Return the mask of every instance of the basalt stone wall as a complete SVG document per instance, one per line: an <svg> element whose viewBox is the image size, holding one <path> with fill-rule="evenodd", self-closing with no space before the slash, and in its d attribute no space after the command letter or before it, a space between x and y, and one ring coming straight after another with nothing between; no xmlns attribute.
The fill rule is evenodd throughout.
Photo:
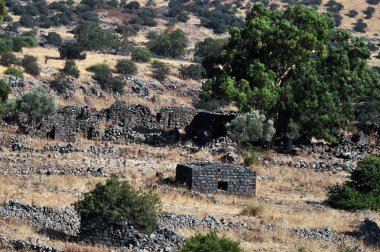
<svg viewBox="0 0 380 252"><path fill-rule="evenodd" d="M228 194L241 195L255 195L256 189L256 171L245 167L229 164L205 163L194 163L183 165L179 164L176 168L176 181L179 183L186 183L186 185L199 191L207 193L214 192L218 190L224 191Z"/></svg>
<svg viewBox="0 0 380 252"><path fill-rule="evenodd" d="M142 142L150 144L154 144L164 142L174 142L179 140L178 129L186 129L186 137L200 143L204 143L210 140L226 134L225 124L233 119L235 115L230 113L226 114L200 111L189 108L163 107L157 113L153 113L148 107L141 105L133 105L122 103L115 103L110 108L98 112L85 107L79 107L71 106L60 108L55 115L50 116L41 122L33 131L37 136L49 138L66 140L74 142L76 137L80 135L85 138L90 139L99 139L113 141L125 141ZM105 129L99 127L100 121L112 126Z"/></svg>

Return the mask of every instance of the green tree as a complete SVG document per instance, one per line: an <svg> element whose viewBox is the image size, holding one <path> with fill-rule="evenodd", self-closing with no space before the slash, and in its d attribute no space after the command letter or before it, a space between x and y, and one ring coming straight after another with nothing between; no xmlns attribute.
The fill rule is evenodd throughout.
<svg viewBox="0 0 380 252"><path fill-rule="evenodd" d="M7 13L6 8L6 1L4 0L0 0L0 25L3 22L4 18L5 17Z"/></svg>
<svg viewBox="0 0 380 252"><path fill-rule="evenodd" d="M206 61L215 61L215 60L219 55L223 47L227 42L227 40L225 39L219 39L207 38L203 41L198 42L195 44L194 61L195 61L200 63ZM203 64L206 65L207 63Z"/></svg>
<svg viewBox="0 0 380 252"><path fill-rule="evenodd" d="M116 66L116 71L121 74L131 76L129 75L134 75L136 74L138 70L136 65L133 61L124 59L125 60L118 60Z"/></svg>
<svg viewBox="0 0 380 252"><path fill-rule="evenodd" d="M80 72L74 60L66 60L65 63L64 67L61 71L65 74L76 78L79 78L80 74Z"/></svg>
<svg viewBox="0 0 380 252"><path fill-rule="evenodd" d="M143 47L137 47L132 50L132 52L131 59L136 62L138 62L145 63L150 62L151 58L151 52L147 49Z"/></svg>
<svg viewBox="0 0 380 252"><path fill-rule="evenodd" d="M46 38L46 41L47 43L52 45L58 47L62 45L62 39L60 35L58 33L54 32L49 32Z"/></svg>
<svg viewBox="0 0 380 252"><path fill-rule="evenodd" d="M98 24L94 22L80 22L76 28L74 29L75 37L84 50L104 50L113 48L115 44L115 38L113 34L109 32L102 30Z"/></svg>
<svg viewBox="0 0 380 252"><path fill-rule="evenodd" d="M156 79L160 81L164 81L168 76L170 73L170 66L167 64L156 60L154 61L153 61L151 65L153 76Z"/></svg>
<svg viewBox="0 0 380 252"><path fill-rule="evenodd" d="M203 68L202 65L198 64L190 64L192 65L183 66L185 65L180 65L179 70L179 74L181 79L185 80L190 79L199 80L203 78L205 73Z"/></svg>
<svg viewBox="0 0 380 252"><path fill-rule="evenodd" d="M291 7L281 12L271 10L258 3L248 14L244 28L235 28L231 30L229 41L215 60L205 65L209 79L203 86L202 100L223 99L229 102L236 102L241 111L259 110L269 118L274 120L277 136L287 140L289 147L293 140L301 137L305 140L315 137L333 141L335 136L341 129L349 127L353 119L353 103L365 100L377 99L379 95L379 79L377 74L367 66L367 61L370 56L370 52L362 39L354 37L347 31L334 28L334 23L330 16L318 13L316 10L300 6Z"/></svg>
<svg viewBox="0 0 380 252"><path fill-rule="evenodd" d="M168 29L163 34L155 36L149 40L147 46L151 52L161 56L177 58L184 55L186 47L187 47L188 41L187 37L183 31L179 29L172 30Z"/></svg>
<svg viewBox="0 0 380 252"><path fill-rule="evenodd" d="M205 235L199 233L189 238L179 252L236 252L242 252L243 250L238 242L236 242L225 237L218 237L215 231L211 231Z"/></svg>
<svg viewBox="0 0 380 252"><path fill-rule="evenodd" d="M65 41L59 48L60 58L63 59L78 59L82 60L86 58L86 54L84 51L83 47L76 41Z"/></svg>
<svg viewBox="0 0 380 252"><path fill-rule="evenodd" d="M29 92L24 93L17 98L15 108L17 114L23 113L22 114L26 115L28 120L31 124L34 127L38 121L47 116L51 115L55 112L57 108L57 104L54 98L47 93L45 88L41 86L33 87Z"/></svg>
<svg viewBox="0 0 380 252"><path fill-rule="evenodd" d="M126 181L121 181L114 177L107 180L105 185L97 184L94 189L87 193L85 193L83 199L74 203L75 210L80 214L81 218L99 220L111 224L117 222L126 221L138 229L146 233L153 231L157 222L157 216L160 211L161 206L159 197L155 194L147 193L141 191L137 191Z"/></svg>
<svg viewBox="0 0 380 252"><path fill-rule="evenodd" d="M359 162L356 169L351 174L351 180L340 186L339 185L329 188L328 197L327 203L336 208L355 210L361 209L380 210L380 158L375 156L368 156Z"/></svg>

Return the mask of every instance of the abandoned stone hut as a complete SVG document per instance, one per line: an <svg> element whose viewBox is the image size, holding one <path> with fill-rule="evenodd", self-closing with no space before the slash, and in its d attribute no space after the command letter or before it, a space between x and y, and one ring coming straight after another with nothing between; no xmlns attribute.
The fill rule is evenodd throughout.
<svg viewBox="0 0 380 252"><path fill-rule="evenodd" d="M218 191L218 190L223 191L227 194L240 195L255 195L256 191L256 171L247 167L239 166L232 164L204 163L192 163L188 164L178 164L176 168L176 181L179 183L186 184L190 189L194 189L203 192L208 193Z"/></svg>

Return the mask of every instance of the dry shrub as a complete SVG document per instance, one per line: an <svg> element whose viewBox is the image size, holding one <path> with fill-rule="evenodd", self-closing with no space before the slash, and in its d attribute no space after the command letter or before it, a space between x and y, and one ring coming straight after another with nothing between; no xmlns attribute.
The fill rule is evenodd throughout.
<svg viewBox="0 0 380 252"><path fill-rule="evenodd" d="M241 211L240 215L247 216L253 216L255 217L265 215L266 211L266 207L263 205L249 205L251 206L247 206Z"/></svg>

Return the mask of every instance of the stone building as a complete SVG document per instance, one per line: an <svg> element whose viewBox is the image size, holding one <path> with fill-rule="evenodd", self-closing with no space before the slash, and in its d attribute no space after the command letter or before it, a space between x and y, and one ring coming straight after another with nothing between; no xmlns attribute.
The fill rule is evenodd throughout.
<svg viewBox="0 0 380 252"><path fill-rule="evenodd" d="M187 185L191 189L195 189L201 192L208 193L218 191L225 191L226 194L243 195L255 195L256 191L256 171L249 168L232 164L202 163L191 163L189 164L178 164L176 168L176 181Z"/></svg>

